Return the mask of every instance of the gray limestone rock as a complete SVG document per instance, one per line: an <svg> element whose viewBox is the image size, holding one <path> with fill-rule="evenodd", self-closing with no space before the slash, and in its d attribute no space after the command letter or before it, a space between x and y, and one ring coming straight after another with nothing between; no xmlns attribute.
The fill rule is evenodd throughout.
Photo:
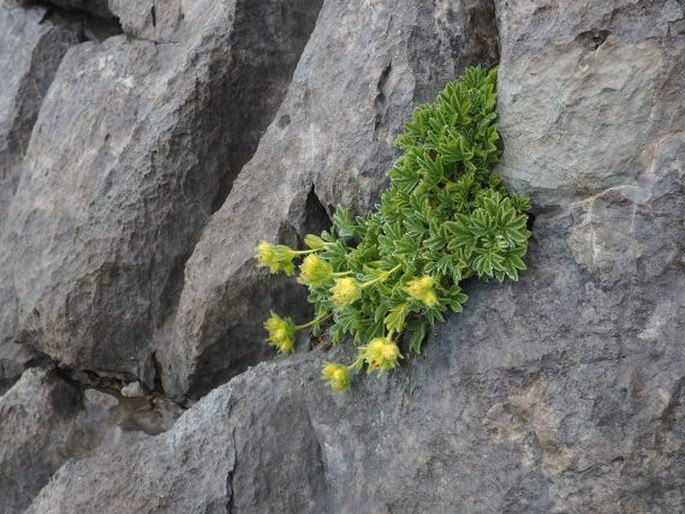
<svg viewBox="0 0 685 514"><path fill-rule="evenodd" d="M537 2L497 1L501 35L501 65L498 85L500 128L506 149L498 171L517 189L531 196L538 208L565 204L614 186L632 185L645 165L642 152L658 139L682 127L685 108L682 98L685 81L681 70L685 67L685 51L683 47L683 3L675 0L660 0L648 2L561 2L545 0Z"/></svg>
<svg viewBox="0 0 685 514"><path fill-rule="evenodd" d="M44 21L47 10L41 7L23 8L0 2L0 96L0 233L21 174L21 161L25 154L33 126L44 97L62 59L69 47L77 42L76 33Z"/></svg>
<svg viewBox="0 0 685 514"><path fill-rule="evenodd" d="M259 342L265 336L261 325L271 309L287 312L302 320L308 313L302 301L305 292L290 279L268 278L265 272L256 269L252 258L255 246L260 239L296 245L307 232L317 232L327 225L334 204L346 205L358 213L370 210L387 184L386 173L397 153L391 144L417 103L431 99L447 81L456 78L468 64L495 62L497 43L493 4L470 1L427 3L423 1L379 2L329 0L324 3L317 25L295 72L289 93L251 161L245 166L229 197L207 226L186 267L183 290L171 340L171 351L160 353L164 388L175 397L197 396L271 354L271 350Z"/></svg>
<svg viewBox="0 0 685 514"><path fill-rule="evenodd" d="M0 1L0 91L0 235L7 216L10 204L20 178L23 159L36 118L46 92L63 57L69 47L78 41L75 33L44 20L47 13L46 9L39 7L25 9ZM0 395L22 374L26 362L33 358L33 353L28 349L12 343L0 341ZM14 299L0 293L0 308L11 308ZM0 266L4 267L3 253L0 249Z"/></svg>
<svg viewBox="0 0 685 514"><path fill-rule="evenodd" d="M115 390L99 390L75 381L75 376L46 363L44 368L33 367L26 370L21 377L0 399L0 513L22 512L48 481L52 474L70 459L80 459L96 448L100 451L118 450L131 446L169 429L183 411L167 399L154 394L136 398L124 398Z"/></svg>
<svg viewBox="0 0 685 514"><path fill-rule="evenodd" d="M308 407L302 395L301 361L298 366L288 362L281 368L258 367L237 378L229 385L216 389L182 416L169 432L125 448L97 452L94 456L67 463L52 479L27 512L46 513L80 512L96 503L103 512L177 512L182 513L227 512L329 512L321 449L314 429L308 421ZM257 374L259 370L269 370L263 375Z"/></svg>
<svg viewBox="0 0 685 514"><path fill-rule="evenodd" d="M229 47L220 47L208 2L189 2L183 19L161 18L124 22L130 41L116 38L70 52L44 104L28 153L29 163L12 206L10 233L1 246L0 289L6 333L75 364L143 376L156 352L157 384L143 381L142 396L121 397L122 381L112 377L115 395L82 384L105 380L92 373L28 369L0 400L0 510L37 513L108 512L248 513L473 512L672 514L685 507L685 225L685 128L682 94L685 78L685 22L681 3L674 0L598 2L496 1L502 51L499 80L503 157L497 171L520 192L533 195L535 214L527 266L518 283L465 283L470 299L463 312L436 326L422 352L380 378L360 375L346 394L333 393L320 380L322 362L353 360L353 347L322 348L249 366L268 355L259 326L270 308L300 317L306 314L301 292L291 279L270 278L255 268L251 253L259 238L296 244L307 231L322 228L335 202L365 213L377 199L394 153L389 143L418 101L428 99L466 64L495 55L497 41L492 6L460 1L347 2L327 0L283 105L219 211L204 225L232 185L232 174L216 171L232 157L208 129L224 126L210 99L236 98L214 72ZM159 393L163 389L178 399L197 396L239 372L183 412ZM205 227L188 263L170 271L168 263L191 248ZM134 3L116 1L121 20L134 19ZM77 92L82 111L63 105L68 91ZM204 221L197 221L189 199L208 211ZM213 70L191 82L185 75L199 69ZM179 307L160 300L181 294ZM232 127L255 126L233 118Z"/></svg>
<svg viewBox="0 0 685 514"><path fill-rule="evenodd" d="M110 0L110 9L118 18L125 32L135 38L169 42L174 41L183 13L181 0L167 0L163 2L158 2L154 0ZM192 5L188 4L186 8L192 9Z"/></svg>
<svg viewBox="0 0 685 514"><path fill-rule="evenodd" d="M104 18L113 17L112 11L110 9L107 0L49 0L49 2L66 9L74 9L90 13L96 16L102 17Z"/></svg>
<svg viewBox="0 0 685 514"><path fill-rule="evenodd" d="M228 419L230 412L231 396L218 391L211 396L214 400L198 405L179 419L173 430L156 437L112 450L103 450L97 457L69 461L56 475L27 511L41 514L89 511L96 504L99 512L144 512L215 513L227 511L230 483L228 479L235 464L235 453L231 426ZM110 469L97 466L99 459L117 461ZM91 494L80 494L81 484L91 489ZM211 416L212 423L202 425ZM95 487L97 482L103 487Z"/></svg>
<svg viewBox="0 0 685 514"><path fill-rule="evenodd" d="M0 314L0 339L24 343L72 367L142 379L150 388L153 382L155 333L172 315L183 279L184 264L216 202L221 202L242 162L249 156L280 102L318 11L318 0L252 2L245 0L218 2L206 0L188 3L178 15L174 41L152 41L121 36L108 38L101 44L83 43L67 54L44 102L27 151L26 167L12 205L0 249L0 260L7 263L0 271L0 294L7 299Z"/></svg>
<svg viewBox="0 0 685 514"><path fill-rule="evenodd" d="M229 512L528 512L673 513L685 505L685 316L685 283L680 250L685 243L685 232L676 221L685 208L684 138L676 135L654 148L650 168L639 176L638 187L613 189L537 217L526 271L518 283L469 285L470 300L464 312L437 326L421 354L380 379L359 376L347 394L332 393L319 379L322 360L352 360L351 348L306 353L253 367L195 404L168 434L131 448L96 455L61 469L32 506L31 512L74 512L93 502L123 511L204 512L208 505L224 504ZM216 450L208 459L202 451ZM188 490L198 493L189 502Z"/></svg>
<svg viewBox="0 0 685 514"><path fill-rule="evenodd" d="M19 379L24 371L26 365L35 357L34 352L23 346L13 343L0 344L0 397Z"/></svg>
<svg viewBox="0 0 685 514"><path fill-rule="evenodd" d="M72 384L63 380L52 371L32 367L26 371L18 382L0 398L0 483L0 512L15 513L26 508L56 470L70 457L82 456L102 442L105 433L110 427L109 405L92 397L86 399L80 389Z"/></svg>
<svg viewBox="0 0 685 514"><path fill-rule="evenodd" d="M352 360L351 348L302 354L253 367L193 406L170 432L136 446L101 453L61 468L31 507L30 512L78 512L89 504L107 505L106 512L278 512L528 512L677 513L685 503L685 315L685 282L679 250L685 243L685 231L674 221L685 208L684 139L680 135L655 148L650 170L640 175L637 189L613 189L536 218L528 270L518 283L471 285L471 298L464 313L437 327L421 353L382 378L358 377L349 393L332 393L319 379L321 360Z"/></svg>

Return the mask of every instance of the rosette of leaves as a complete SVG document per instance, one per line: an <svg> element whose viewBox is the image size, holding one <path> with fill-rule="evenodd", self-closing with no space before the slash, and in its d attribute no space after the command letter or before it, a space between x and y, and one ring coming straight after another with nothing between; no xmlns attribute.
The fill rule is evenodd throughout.
<svg viewBox="0 0 685 514"><path fill-rule="evenodd" d="M484 71L480 66L466 69L463 79L447 84L434 102L419 106L395 143L403 152L389 171L391 183L374 212L354 218L346 208L337 208L330 231L305 237L307 249L297 251L261 241L256 255L261 265L292 274L294 259L303 258L298 281L310 289L308 298L315 310L315 319L302 325L289 324L281 333L289 335L289 344L295 331L309 327L316 335L326 328L335 344L348 335L359 347L358 358L350 364L327 363L323 376L334 389L342 390L350 385L349 376L362 370L382 372L394 368L404 353L419 352L433 324L443 320L448 311L461 312L468 298L459 285L471 276L486 280L517 280L519 272L526 267L523 261L530 233L527 229L529 199L510 194L497 176L490 173L499 158L496 105L496 70ZM280 345L270 329L269 342L285 352L292 350L293 344ZM277 326L275 313L265 327Z"/></svg>

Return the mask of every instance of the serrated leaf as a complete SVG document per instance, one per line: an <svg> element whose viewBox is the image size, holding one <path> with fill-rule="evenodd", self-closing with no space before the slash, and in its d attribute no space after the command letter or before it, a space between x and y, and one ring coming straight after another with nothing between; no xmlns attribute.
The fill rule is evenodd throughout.
<svg viewBox="0 0 685 514"><path fill-rule="evenodd" d="M326 248L326 242L322 237L312 234L307 234L304 239L304 243L308 248L318 250Z"/></svg>
<svg viewBox="0 0 685 514"><path fill-rule="evenodd" d="M427 336L430 329L430 324L425 321L421 321L412 327L412 329L409 343L411 351L417 353L417 354L421 352L422 345L424 341Z"/></svg>
<svg viewBox="0 0 685 514"><path fill-rule="evenodd" d="M345 208L338 206L335 211L333 218L333 223L341 237L353 237L356 232L356 225L349 210Z"/></svg>
<svg viewBox="0 0 685 514"><path fill-rule="evenodd" d="M397 333L402 333L407 315L409 311L409 303L403 303L391 309L384 320L387 331L394 331Z"/></svg>

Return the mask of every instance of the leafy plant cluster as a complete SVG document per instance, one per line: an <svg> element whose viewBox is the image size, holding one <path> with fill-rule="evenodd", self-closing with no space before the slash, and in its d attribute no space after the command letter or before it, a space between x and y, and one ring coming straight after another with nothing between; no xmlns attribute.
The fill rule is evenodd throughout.
<svg viewBox="0 0 685 514"><path fill-rule="evenodd" d="M461 312L467 299L459 284L473 275L481 279L517 280L519 271L526 269L523 261L530 233L527 229L528 198L512 195L491 171L499 156L496 120L496 69L486 72L480 66L467 69L461 80L449 83L432 103L419 106L395 143L403 152L389 171L391 184L376 209L366 216L354 217L344 208L337 208L330 231L305 237L306 250L298 250L261 241L257 248L258 263L276 272L295 273L295 259L301 259L297 281L310 289L308 299L314 307L315 317L308 323L298 325L291 319L274 313L265 323L269 342L285 354L294 350L296 332L309 327L316 336L326 327L335 344L348 334L359 347L357 359L350 364L326 363L322 375L335 390L345 390L351 383L352 376L365 368L380 374L397 366L403 351L419 352L430 329L436 321L443 321L447 311Z"/></svg>

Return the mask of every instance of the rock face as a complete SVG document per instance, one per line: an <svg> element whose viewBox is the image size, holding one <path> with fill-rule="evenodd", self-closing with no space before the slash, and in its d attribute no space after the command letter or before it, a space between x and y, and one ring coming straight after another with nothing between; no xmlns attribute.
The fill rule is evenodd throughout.
<svg viewBox="0 0 685 514"><path fill-rule="evenodd" d="M34 353L25 347L14 343L0 344L0 396L6 392L21 376L26 366L34 357Z"/></svg>
<svg viewBox="0 0 685 514"><path fill-rule="evenodd" d="M230 486L218 492L232 512L378 512L678 512L685 500L685 414L683 398L685 347L680 336L683 330L684 282L676 249L685 244L685 233L673 220L673 213L683 213L682 142L669 140L643 175L639 201L615 190L537 217L528 270L517 284L472 286L468 310L437 328L421 355L381 380L363 378L344 396L329 392L319 381L321 359L352 357L344 349L333 355L307 354L255 367L210 394L185 415L201 434L215 434L217 425L223 427L217 441L205 441L208 448L232 441L232 451L223 456L223 466L211 480L218 487L228 480ZM97 485L102 470L114 470L122 454L105 453L61 469L33 507L39 513L61 501L60 512L77 511L89 501L112 505L129 495L130 477L123 469L109 476L110 489L99 491ZM158 477L157 459L165 463L171 453L189 455L188 470L200 465L194 438L181 447L159 442L123 450L124 461L142 453L156 456L146 474L136 467L136 475ZM185 501L186 486L174 493L178 470L160 485L170 506ZM136 509L156 505L154 496L144 487L134 489ZM213 493L183 504L179 512L202 512ZM594 265L576 257L588 254L587 237L591 232L598 235ZM179 423L164 439L184 440L185 424ZM203 492L207 486L204 477L190 488ZM637 261L644 270L639 276L633 271ZM613 237L614 232L625 232L627 240Z"/></svg>
<svg viewBox="0 0 685 514"><path fill-rule="evenodd" d="M5 339L22 342L70 366L141 378L152 387L155 332L172 314L183 277L183 265L211 212L213 202L220 201L245 156L251 151L279 103L317 13L317 0L278 1L255 4L247 1L193 2L175 13L173 42L162 36L155 41L136 39L139 33L109 38L102 44L84 43L67 53L42 107L26 156L26 169L12 204L1 249L12 257L2 275L3 297L9 298L0 329ZM127 20L126 4L118 2L117 13Z"/></svg>
<svg viewBox="0 0 685 514"><path fill-rule="evenodd" d="M10 201L16 189L20 174L20 162L26 151L31 132L44 96L64 55L69 47L77 42L76 33L50 23L41 23L48 11L39 7L24 9L7 4L3 1L0 6L0 68L2 75L2 87L0 91L0 224L6 219Z"/></svg>
<svg viewBox="0 0 685 514"><path fill-rule="evenodd" d="M92 504L93 498L86 495L71 498L53 496L50 491L60 490L63 494L72 489L75 480L88 479L98 480L107 485L99 505L104 512L225 512L229 503L227 489L230 485L228 478L235 464L234 445L228 420L230 401L230 395L218 395L216 399L208 408L201 406L179 419L173 431L149 440L147 444L140 442L129 447L126 454L108 453L108 457L118 459L117 468L129 477L124 481L119 481L103 468L93 468L90 460L70 461L55 477L45 495L38 498L27 512L54 513L67 512L75 508L77 512L87 511ZM197 430L200 423L211 415L215 422L201 430ZM129 486L134 483L147 492L141 495ZM128 497L123 504L118 500L123 495Z"/></svg>
<svg viewBox="0 0 685 514"><path fill-rule="evenodd" d="M310 39L307 34L319 5L296 2L139 2L110 1L128 36L78 45L68 52L40 109L8 217L0 231L0 315L4 345L0 351L0 388L9 388L0 399L0 511L55 512L173 512L375 512L676 513L685 508L685 226L685 126L682 100L685 83L685 12L677 0L594 2L457 1L325 1ZM347 394L332 393L320 380L322 361L352 359L350 346L306 351L248 367L270 356L259 327L269 308L304 317L306 307L295 281L269 277L256 269L251 254L259 238L296 244L305 233L325 227L334 203L348 204L358 213L370 209L385 185L384 173L395 155L390 143L416 104L429 98L467 64L494 62L500 56L498 91L503 157L496 170L513 188L533 198L535 216L527 269L518 283L466 283L470 299L463 313L436 327L421 353L381 378L359 376ZM180 411L165 395L185 402L210 391L175 420ZM51 356L15 356L17 341ZM300 59L291 81L286 64ZM266 128L252 159L252 145Z"/></svg>
<svg viewBox="0 0 685 514"><path fill-rule="evenodd" d="M0 74L2 81L0 92L0 238L10 205L21 175L22 162L41 103L64 55L70 46L77 43L76 33L44 20L48 10L40 7L24 9L0 1ZM0 342L0 395L20 377L26 363L34 356L28 348L7 342ZM0 250L0 267L4 267L11 262L11 256ZM13 298L0 294L3 310L12 306ZM6 265L3 261L3 257L9 261Z"/></svg>
<svg viewBox="0 0 685 514"><path fill-rule="evenodd" d="M172 351L162 354L164 388L175 397L196 396L272 353L265 345L254 344L263 337L262 323L271 309L290 312L298 319L306 316L301 288L255 269L252 259L256 242L262 238L294 244L307 233L319 231L328 223L327 215L337 203L349 206L356 212L365 212L377 201L386 184L386 173L396 154L391 142L418 103L432 98L446 81L456 76L469 64L494 62L497 48L494 8L486 2L459 2L429 6L419 0L395 2L325 1L318 23L294 75L289 93L251 161L244 168L229 197L207 227L185 269L185 281L173 335Z"/></svg>
<svg viewBox="0 0 685 514"><path fill-rule="evenodd" d="M0 398L0 492L0 512L7 513L19 512L28 506L55 471L70 458L78 458L86 455L96 447L102 450L129 446L169 429L181 412L179 408L164 399L148 395L136 398L127 398L109 386L106 391L96 389L90 384L76 382L71 376L49 364L41 368L37 367L26 370L19 381Z"/></svg>
<svg viewBox="0 0 685 514"><path fill-rule="evenodd" d="M61 468L31 508L33 512L78 512L90 503L113 506L110 512L215 512L228 506L228 512L655 512L678 512L685 501L685 441L683 311L685 285L675 250L685 243L682 228L674 224L672 215L685 209L683 179L674 140L668 142L643 177L641 201L614 190L537 218L528 269L518 284L472 287L468 310L436 329L423 354L381 380L363 378L345 395L336 395L322 386L319 377L321 360L346 356L311 353L255 367L213 392L187 412L170 432L134 447L105 452ZM594 267L578 261L576 255L587 250L582 235L592 231L602 236ZM638 276L631 268L637 260L646 271ZM627 242L611 236L617 230L627 233Z"/></svg>
<svg viewBox="0 0 685 514"><path fill-rule="evenodd" d="M175 32L182 18L182 6L180 0L170 1L158 4L153 0L144 1L128 0L111 0L110 7L119 19L126 33L138 38L160 41L173 41Z"/></svg>
<svg viewBox="0 0 685 514"><path fill-rule="evenodd" d="M562 4L544 0L537 2L498 2L502 52L499 86L500 128L506 148L500 167L501 174L514 186L532 197L539 209L579 200L614 186L635 184L645 165L643 154L654 140L682 128L683 103L677 99L682 96L683 78L680 72L683 66L683 4L675 0L662 0L640 3L575 2Z"/></svg>
<svg viewBox="0 0 685 514"><path fill-rule="evenodd" d="M85 394L76 386L63 380L52 370L33 368L26 371L18 382L0 398L0 489L0 512L20 512L28 506L50 477L64 462L68 456L77 457L82 456L104 441L106 433L113 428L108 410L114 407L96 392Z"/></svg>

